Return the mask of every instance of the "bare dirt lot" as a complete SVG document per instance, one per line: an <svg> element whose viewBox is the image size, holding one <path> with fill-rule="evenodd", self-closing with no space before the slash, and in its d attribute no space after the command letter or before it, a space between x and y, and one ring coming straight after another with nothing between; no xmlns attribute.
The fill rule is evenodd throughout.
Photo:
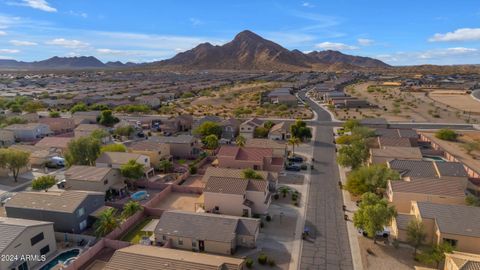
<svg viewBox="0 0 480 270"><path fill-rule="evenodd" d="M337 118L342 119L349 119L354 118L358 119L370 117L383 117L390 121L434 122L438 123L443 122L464 123L468 122L477 124L480 120L480 112L478 115L473 112L461 110L452 105L459 104L458 100L449 105L440 101L445 101L445 93L439 92L439 89L430 89L436 96L440 96L441 100L436 100L429 96L427 92L422 91L418 92L409 92L401 91L399 87L395 86L384 86L378 85L374 82L367 82L352 85L346 88L346 92L351 95L367 101L378 106L378 108L350 109L332 109ZM476 104L469 101L468 106L473 108ZM477 102L469 96L465 96L464 99L470 98L472 102Z"/></svg>
<svg viewBox="0 0 480 270"><path fill-rule="evenodd" d="M414 266L419 264L413 260L413 249L406 247L400 247L396 248L391 245L385 245L382 241L377 241L377 244L374 244L372 240L362 236L359 236L358 239L359 242L364 269L373 270L381 270L388 269L393 270L414 269ZM366 252L368 248L370 252Z"/></svg>
<svg viewBox="0 0 480 270"><path fill-rule="evenodd" d="M182 193L172 192L163 200L158 204L154 207L166 210L181 210L194 212L195 210L195 205L198 201L200 195L194 194Z"/></svg>
<svg viewBox="0 0 480 270"><path fill-rule="evenodd" d="M447 93L435 91L430 92L428 96L432 99L439 102L452 107L456 109L469 112L473 112L480 113L480 102L472 98L472 96L464 91L459 91L455 93Z"/></svg>

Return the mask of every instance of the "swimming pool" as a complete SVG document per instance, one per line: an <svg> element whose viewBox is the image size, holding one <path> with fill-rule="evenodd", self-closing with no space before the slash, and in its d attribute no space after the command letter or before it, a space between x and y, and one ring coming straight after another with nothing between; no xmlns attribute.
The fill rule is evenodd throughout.
<svg viewBox="0 0 480 270"><path fill-rule="evenodd" d="M423 156L423 159L429 161L434 161L443 162L447 161L442 157L438 156Z"/></svg>
<svg viewBox="0 0 480 270"><path fill-rule="evenodd" d="M148 196L148 195L147 191L143 190L141 191L139 191L134 193L130 196L132 200L138 201L146 199Z"/></svg>
<svg viewBox="0 0 480 270"><path fill-rule="evenodd" d="M42 270L48 270L52 269L60 263L63 263L68 261L69 263L71 262L73 258L77 257L80 253L80 249L77 249L75 248L61 253L54 258L45 265L39 269Z"/></svg>

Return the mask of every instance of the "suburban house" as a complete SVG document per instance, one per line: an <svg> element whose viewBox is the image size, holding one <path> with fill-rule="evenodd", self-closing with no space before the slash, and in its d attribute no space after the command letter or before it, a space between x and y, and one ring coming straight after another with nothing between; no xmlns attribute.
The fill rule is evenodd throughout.
<svg viewBox="0 0 480 270"><path fill-rule="evenodd" d="M75 125L84 124L92 124L97 123L97 118L100 116L101 112L99 111L79 111L72 114L72 118L74 119Z"/></svg>
<svg viewBox="0 0 480 270"><path fill-rule="evenodd" d="M149 157L152 165L158 164L162 160L170 160L171 158L170 150L170 146L166 144L159 143L152 140L140 140L142 141L137 141L127 144L128 150L132 153L145 155Z"/></svg>
<svg viewBox="0 0 480 270"><path fill-rule="evenodd" d="M261 126L263 125L263 121L257 118L252 118L240 124L239 129L239 134L246 139L250 139L254 137L254 133L256 128Z"/></svg>
<svg viewBox="0 0 480 270"><path fill-rule="evenodd" d="M410 160L422 160L423 156L419 148L415 147L404 147L387 146L380 148L370 148L369 164L384 164L395 159Z"/></svg>
<svg viewBox="0 0 480 270"><path fill-rule="evenodd" d="M45 148L32 145L20 144L10 145L9 149L13 149L16 150L30 153L29 160L29 166L32 167L40 167L45 165L53 157L61 155L61 151L57 149L49 148Z"/></svg>
<svg viewBox="0 0 480 270"><path fill-rule="evenodd" d="M399 172L402 178L412 179L419 178L431 178L454 179L458 179L462 180L468 177L467 173L464 167L464 165L458 162L440 162L421 160L403 160L395 159L387 163L388 167Z"/></svg>
<svg viewBox="0 0 480 270"><path fill-rule="evenodd" d="M49 118L39 118L38 122L49 126L54 135L56 135L68 133L72 132L75 128L75 123L74 119L70 118L53 118L47 117Z"/></svg>
<svg viewBox="0 0 480 270"><path fill-rule="evenodd" d="M471 270L480 269L480 255L478 254L468 253L462 252L454 251L451 253L445 253L445 257L444 270Z"/></svg>
<svg viewBox="0 0 480 270"><path fill-rule="evenodd" d="M248 139L245 144L245 147L272 149L273 151L273 155L274 157L278 157L285 158L286 157L288 153L287 144L283 142L273 141L273 140L257 138L252 138L254 139Z"/></svg>
<svg viewBox="0 0 480 270"><path fill-rule="evenodd" d="M16 141L34 141L53 134L48 125L43 124L39 123L28 123L26 124L16 124L5 127L5 129L13 132Z"/></svg>
<svg viewBox="0 0 480 270"><path fill-rule="evenodd" d="M255 248L261 222L257 219L245 218L205 213L196 213L181 211L166 211L162 215L155 229L155 241L161 245L165 245L168 243L173 248L209 253L230 255L235 253L237 247L242 247Z"/></svg>
<svg viewBox="0 0 480 270"><path fill-rule="evenodd" d="M480 217L480 208L473 206L446 204L440 204L429 202L416 202L412 202L410 211L408 215L402 214L397 216L392 223L392 235L400 241L406 241L406 230L409 220L416 219L423 223L426 235L425 244L431 245L446 242L451 244L456 250L461 252L480 253Z"/></svg>
<svg viewBox="0 0 480 270"><path fill-rule="evenodd" d="M234 118L228 118L230 119L223 120L221 123L222 131L221 140L228 142L230 142L235 141L235 140L239 133L239 129L241 122L238 120Z"/></svg>
<svg viewBox="0 0 480 270"><path fill-rule="evenodd" d="M245 263L243 259L217 255L208 254L182 250L152 246L140 245L137 244L116 250L103 270L120 270L143 269L154 269L161 266L161 269L168 270L191 270L195 269L210 270L241 270L245 269Z"/></svg>
<svg viewBox="0 0 480 270"><path fill-rule="evenodd" d="M73 138L71 137L45 137L35 144L36 147L47 149L50 149L56 152L63 153L61 154L65 153L68 147L69 142L73 140Z"/></svg>
<svg viewBox="0 0 480 270"><path fill-rule="evenodd" d="M284 104L290 106L295 106L299 103L298 102L297 98L291 93L291 88L280 88L272 90L269 94L268 92L267 97L270 103L275 104Z"/></svg>
<svg viewBox="0 0 480 270"><path fill-rule="evenodd" d="M185 159L191 159L195 158L200 154L201 150L200 143L199 145L198 139L193 136L189 135L180 135L176 136L153 136L149 138L152 142L169 145L170 149L170 153L174 158Z"/></svg>
<svg viewBox="0 0 480 270"><path fill-rule="evenodd" d="M94 131L99 130L106 130L105 127L102 126L97 124L79 124L74 130L74 135L76 138L83 137L87 137L91 135Z"/></svg>
<svg viewBox="0 0 480 270"><path fill-rule="evenodd" d="M2 129L0 129L0 147L7 147L15 143L15 139L14 132L10 130Z"/></svg>
<svg viewBox="0 0 480 270"><path fill-rule="evenodd" d="M217 154L218 167L223 168L228 168L245 169L250 168L256 170L261 170L278 172L283 169L284 161L283 157L274 157L273 153L273 149L263 148L244 147L232 146L223 145Z"/></svg>
<svg viewBox="0 0 480 270"><path fill-rule="evenodd" d="M121 166L128 163L130 160L134 160L138 163L143 165L145 169L145 175L148 179L149 174L153 172L154 168L151 167L150 156L135 153L121 152L104 152L96 159L96 167L100 167L117 169L121 169Z"/></svg>
<svg viewBox="0 0 480 270"><path fill-rule="evenodd" d="M81 233L93 223L93 218L89 215L104 205L104 193L85 191L50 191L48 192L21 192L12 197L5 205L6 217L30 219L44 221L53 222L55 231L74 233Z"/></svg>
<svg viewBox="0 0 480 270"><path fill-rule="evenodd" d="M390 137L380 136L382 137L377 137L378 142L378 146L381 148L386 147L416 147L418 146L417 141L418 140L410 138L402 137Z"/></svg>
<svg viewBox="0 0 480 270"><path fill-rule="evenodd" d="M463 205L465 203L467 180L455 180L433 179L416 179L412 181L404 181L400 180L394 181L389 181L387 187L387 197L389 202L394 205L398 212L407 213L410 211L412 201L424 201L436 203L453 204L458 204Z"/></svg>
<svg viewBox="0 0 480 270"><path fill-rule="evenodd" d="M250 217L254 214L266 214L271 202L271 195L268 186L268 181L261 179L249 179L219 176L209 176L203 192L204 202L204 208L207 212L218 213L229 215L238 216Z"/></svg>
<svg viewBox="0 0 480 270"><path fill-rule="evenodd" d="M42 263L41 256L49 257L57 250L54 231L52 222L48 222L24 219L0 217L0 257L5 259L0 260L0 269L19 270L32 269ZM27 255L38 256L38 259L26 260L22 260L21 257ZM9 256L15 256L14 260L8 259Z"/></svg>
<svg viewBox="0 0 480 270"><path fill-rule="evenodd" d="M110 190L119 194L125 191L126 185L118 169L116 169L105 167L99 167L85 166L73 165L64 172L66 182L65 185L65 189L70 190L79 190L103 192L104 193Z"/></svg>
<svg viewBox="0 0 480 270"><path fill-rule="evenodd" d="M244 179L244 169L218 168L220 167L208 166L202 178L202 182L206 183L210 177L214 176L215 177L220 177L237 178ZM255 172L263 178L261 179L267 180L269 184L269 190L273 192L276 191L277 186L278 182L278 173L269 171L264 171L258 170Z"/></svg>
<svg viewBox="0 0 480 270"><path fill-rule="evenodd" d="M290 128L290 124L286 122L282 121L282 122L275 124L270 130L268 135L268 139L273 140L287 140L291 137Z"/></svg>

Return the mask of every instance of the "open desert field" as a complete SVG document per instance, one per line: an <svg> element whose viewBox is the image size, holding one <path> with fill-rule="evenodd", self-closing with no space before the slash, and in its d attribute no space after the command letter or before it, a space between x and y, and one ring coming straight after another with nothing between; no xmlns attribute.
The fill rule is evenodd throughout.
<svg viewBox="0 0 480 270"><path fill-rule="evenodd" d="M445 93L438 90L433 90L440 99L436 100L429 96L424 92L407 92L401 91L397 86L377 86L375 82L366 82L352 85L346 88L346 92L351 95L359 98L368 100L371 104L376 104L379 108L351 109L334 109L337 118L342 119L356 118L359 119L369 117L383 117L390 121L434 122L477 123L480 121L480 115L461 110L452 105L448 105L440 101L444 99ZM472 102L476 102L469 95ZM468 103L472 106L476 105L473 103Z"/></svg>
<svg viewBox="0 0 480 270"><path fill-rule="evenodd" d="M275 104L260 104L261 94L266 91L281 87L281 84L276 82L255 82L224 87L218 90L201 91L197 96L188 98L181 99L173 105L175 113L182 113L191 114L195 116L214 115L222 117L267 117L290 118L294 119L297 118L308 119L313 116L311 111L307 108L301 106L297 107L289 107L285 105Z"/></svg>
<svg viewBox="0 0 480 270"><path fill-rule="evenodd" d="M480 101L475 100L472 96L465 91L433 91L428 93L428 96L432 99L436 101L452 107L456 109L465 111L470 112L480 113Z"/></svg>

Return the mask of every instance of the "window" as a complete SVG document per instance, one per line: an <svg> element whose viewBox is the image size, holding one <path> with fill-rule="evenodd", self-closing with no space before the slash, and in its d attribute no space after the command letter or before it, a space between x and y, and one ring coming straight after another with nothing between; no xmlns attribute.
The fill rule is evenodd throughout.
<svg viewBox="0 0 480 270"><path fill-rule="evenodd" d="M83 231L87 226L87 220L83 220L85 221L82 221L79 225L81 231Z"/></svg>
<svg viewBox="0 0 480 270"><path fill-rule="evenodd" d="M43 255L44 255L50 252L50 250L49 245L48 245L44 246L44 247L40 249L40 254Z"/></svg>
<svg viewBox="0 0 480 270"><path fill-rule="evenodd" d="M197 246L196 241L192 241L192 247L195 248Z"/></svg>
<svg viewBox="0 0 480 270"><path fill-rule="evenodd" d="M22 264L18 266L18 270L28 270L28 264L27 262L23 262ZM13 270L15 270L14 268Z"/></svg>
<svg viewBox="0 0 480 270"><path fill-rule="evenodd" d="M458 240L454 239L443 238L443 242L448 243L453 247L456 247L458 242Z"/></svg>
<svg viewBox="0 0 480 270"><path fill-rule="evenodd" d="M163 235L162 238L165 242L167 239L166 235Z"/></svg>
<svg viewBox="0 0 480 270"><path fill-rule="evenodd" d="M107 185L108 183L108 179L104 180L104 185Z"/></svg>
<svg viewBox="0 0 480 270"><path fill-rule="evenodd" d="M85 214L85 210L82 206L82 208L78 209L77 213L77 217L81 217Z"/></svg>
<svg viewBox="0 0 480 270"><path fill-rule="evenodd" d="M36 235L32 238L31 239L31 246L33 246L44 239L44 235L42 231L41 233L40 233Z"/></svg>
<svg viewBox="0 0 480 270"><path fill-rule="evenodd" d="M178 238L178 245L183 245L183 238Z"/></svg>

